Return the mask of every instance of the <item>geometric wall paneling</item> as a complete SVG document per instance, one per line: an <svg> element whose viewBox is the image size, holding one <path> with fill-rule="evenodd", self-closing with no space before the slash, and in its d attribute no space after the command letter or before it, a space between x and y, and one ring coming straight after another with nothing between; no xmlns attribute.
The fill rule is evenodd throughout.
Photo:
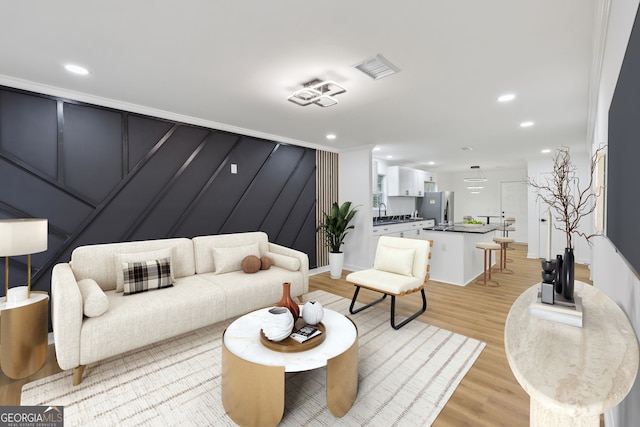
<svg viewBox="0 0 640 427"><path fill-rule="evenodd" d="M118 184L123 177L122 166L123 150L122 113L104 109L66 103L64 106L63 119L61 160L63 164L63 181L68 188L73 189L95 203L101 202Z"/></svg>
<svg viewBox="0 0 640 427"><path fill-rule="evenodd" d="M3 152L34 168L50 178L57 179L57 121L56 114L57 102L52 99L20 93L10 92L0 92L0 146Z"/></svg>
<svg viewBox="0 0 640 427"><path fill-rule="evenodd" d="M126 141L128 149L126 152L128 155L126 171L129 171L149 153L157 142L171 129L173 123L164 120L134 115L127 115L126 126L127 124Z"/></svg>
<svg viewBox="0 0 640 427"><path fill-rule="evenodd" d="M315 267L315 150L177 122L0 86L0 182L12 184L0 186L0 218L23 217L44 217L49 221L49 246L47 251L32 257L32 288L50 292L51 269L57 262L67 262L74 247L87 244L263 230L275 242L308 253L311 267ZM10 262L10 279L13 285L26 281L26 260L16 256ZM231 174L231 164L237 165L237 174Z"/></svg>

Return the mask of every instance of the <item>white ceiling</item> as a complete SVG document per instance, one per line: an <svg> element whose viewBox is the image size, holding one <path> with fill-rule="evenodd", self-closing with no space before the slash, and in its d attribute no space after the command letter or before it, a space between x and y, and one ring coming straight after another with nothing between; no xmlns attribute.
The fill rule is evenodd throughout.
<svg viewBox="0 0 640 427"><path fill-rule="evenodd" d="M483 169L524 168L528 159L539 158L541 149L566 145L582 151L586 146L593 54L595 9L599 0L472 0L438 1L412 0L386 1L364 0L310 2L301 0L237 1L185 0L139 1L34 0L30 1L3 1L0 7L0 83L28 87L31 82L70 91L166 111L251 132L277 140L340 149L368 145L380 147L379 156L394 155L394 162L435 171L460 171L479 164ZM301 107L287 101L287 96L312 78L331 79L348 88L345 94L337 95L340 104L325 109L314 105ZM375 81L353 68L356 63L380 53L402 70L398 74ZM88 76L78 77L63 70L66 63L80 64L91 70ZM509 105L496 102L497 96L509 92L518 95ZM519 128L520 121L534 120L532 128ZM325 140L327 132L338 135L334 141Z"/></svg>

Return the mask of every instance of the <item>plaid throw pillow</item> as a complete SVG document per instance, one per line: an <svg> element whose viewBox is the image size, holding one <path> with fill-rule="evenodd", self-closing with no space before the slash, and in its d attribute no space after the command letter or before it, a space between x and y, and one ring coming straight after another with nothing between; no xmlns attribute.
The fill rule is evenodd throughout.
<svg viewBox="0 0 640 427"><path fill-rule="evenodd" d="M170 258L138 262L122 263L124 284L124 295L128 295L143 292L150 290L159 289L173 286L171 279L171 271Z"/></svg>

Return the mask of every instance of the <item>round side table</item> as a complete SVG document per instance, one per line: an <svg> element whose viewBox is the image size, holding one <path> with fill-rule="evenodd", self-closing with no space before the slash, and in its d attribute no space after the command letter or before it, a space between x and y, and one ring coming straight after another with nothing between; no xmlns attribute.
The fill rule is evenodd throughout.
<svg viewBox="0 0 640 427"><path fill-rule="evenodd" d="M48 343L48 305L49 297L46 292L32 291L30 298L14 303L7 303L4 297L0 299L0 365L3 372L12 379L20 379L30 376L42 367L46 359Z"/></svg>

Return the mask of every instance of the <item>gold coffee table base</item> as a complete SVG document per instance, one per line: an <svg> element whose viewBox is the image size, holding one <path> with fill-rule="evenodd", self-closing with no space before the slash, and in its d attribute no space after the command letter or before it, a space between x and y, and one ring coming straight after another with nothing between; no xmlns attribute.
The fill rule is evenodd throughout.
<svg viewBox="0 0 640 427"><path fill-rule="evenodd" d="M269 366L247 361L235 355L228 350L223 339L222 344L222 400L225 410L230 418L241 426L258 426L265 427L278 425L284 415L285 403L285 370L283 366ZM328 360L326 368L326 396L328 409L335 417L342 417L349 411L356 399L358 388L358 341L356 336L355 341L347 350L335 357Z"/></svg>

